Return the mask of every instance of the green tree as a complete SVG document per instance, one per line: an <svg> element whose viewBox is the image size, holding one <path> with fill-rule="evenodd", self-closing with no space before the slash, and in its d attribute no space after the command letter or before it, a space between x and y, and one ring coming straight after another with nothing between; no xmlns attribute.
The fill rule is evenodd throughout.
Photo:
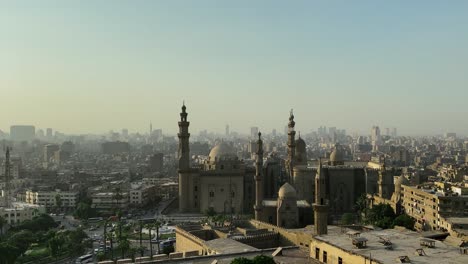
<svg viewBox="0 0 468 264"><path fill-rule="evenodd" d="M113 202L116 201L118 205L119 203L120 205L120 202L123 198L123 196L120 188L118 187L117 186L114 190L113 197L112 195L112 200ZM116 204L116 203L113 204L114 210L115 212L117 209Z"/></svg>
<svg viewBox="0 0 468 264"><path fill-rule="evenodd" d="M395 218L393 222L393 225L403 226L404 227L411 230L414 230L415 219L405 214L402 214Z"/></svg>
<svg viewBox="0 0 468 264"><path fill-rule="evenodd" d="M42 214L40 215L35 217L31 220L28 220L24 221L18 225L17 224L14 228L15 231L22 230L29 230L35 232L39 231L40 230L44 231L48 231L49 229L57 227L58 225L52 217L46 214Z"/></svg>
<svg viewBox="0 0 468 264"><path fill-rule="evenodd" d="M7 220L2 216L0 216L0 236L4 235L3 234L3 229L7 223Z"/></svg>
<svg viewBox="0 0 468 264"><path fill-rule="evenodd" d="M119 241L118 247L117 247L121 252L121 258L125 258L125 254L130 248L130 243L127 237L122 237Z"/></svg>
<svg viewBox="0 0 468 264"><path fill-rule="evenodd" d="M387 204L377 204L379 205L375 205L371 208L366 210L367 212L366 222L377 226L383 228L393 228L393 222L396 217L396 216L391 206Z"/></svg>
<svg viewBox="0 0 468 264"><path fill-rule="evenodd" d="M362 194L356 201L354 208L357 213L359 217L360 220L362 216L363 213L365 218L366 214L367 204L367 198L366 194Z"/></svg>
<svg viewBox="0 0 468 264"><path fill-rule="evenodd" d="M239 258L235 258L231 263L232 264L254 264L253 260L251 260L247 258L241 257L237 257Z"/></svg>
<svg viewBox="0 0 468 264"><path fill-rule="evenodd" d="M139 253L140 249L137 247L130 247L128 251L128 256L133 260L131 261L135 261L135 258L138 251Z"/></svg>
<svg viewBox="0 0 468 264"><path fill-rule="evenodd" d="M55 198L56 206L57 210L60 211L61 211L63 203L61 197L61 195L60 194L56 194Z"/></svg>
<svg viewBox="0 0 468 264"><path fill-rule="evenodd" d="M216 215L216 213L213 207L209 207L205 212L205 215L209 217L212 217Z"/></svg>
<svg viewBox="0 0 468 264"><path fill-rule="evenodd" d="M152 236L153 224L147 224L146 227L148 229L149 233L149 237L150 251L150 258L152 258L153 254Z"/></svg>
<svg viewBox="0 0 468 264"><path fill-rule="evenodd" d="M346 213L342 215L341 220L341 224L344 225L349 225L354 224L355 220L355 215L351 213Z"/></svg>
<svg viewBox="0 0 468 264"><path fill-rule="evenodd" d="M3 242L5 243L0 243L0 264L11 264L15 263L16 259L22 254L20 250L16 247L12 245L9 243Z"/></svg>
<svg viewBox="0 0 468 264"><path fill-rule="evenodd" d="M159 230L161 226L162 223L158 220L156 220L154 224L154 225L156 232L156 237L157 243L158 255L160 251L159 234ZM150 238L151 240L151 237Z"/></svg>
<svg viewBox="0 0 468 264"><path fill-rule="evenodd" d="M164 247L162 251L163 254L169 254L173 252L174 252L174 248L171 244L171 246Z"/></svg>
<svg viewBox="0 0 468 264"><path fill-rule="evenodd" d="M273 258L269 256L261 255L254 257L253 262L255 264L275 264L275 262Z"/></svg>
<svg viewBox="0 0 468 264"><path fill-rule="evenodd" d="M59 256L62 250L65 240L62 235L58 234L57 233L54 237L48 240L48 247L52 256L55 257Z"/></svg>
<svg viewBox="0 0 468 264"><path fill-rule="evenodd" d="M24 254L33 242L35 242L34 234L29 230L23 230L18 232L17 232L12 235L8 238L7 243L16 248L19 250L20 255Z"/></svg>

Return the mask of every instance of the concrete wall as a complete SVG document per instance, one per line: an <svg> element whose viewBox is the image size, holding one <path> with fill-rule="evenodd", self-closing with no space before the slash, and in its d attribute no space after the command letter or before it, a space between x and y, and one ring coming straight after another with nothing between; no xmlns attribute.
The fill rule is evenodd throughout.
<svg viewBox="0 0 468 264"><path fill-rule="evenodd" d="M206 252L204 248L204 241L201 239L178 227L176 229L176 242L177 240L175 251L180 252L191 251L195 251L195 250L199 252L199 255L204 255L204 252Z"/></svg>
<svg viewBox="0 0 468 264"><path fill-rule="evenodd" d="M325 242L315 239L313 239L310 244L310 255L311 259L316 259L323 263L323 253L325 250L327 257L327 263L339 263L338 258L342 258L342 264L368 263L370 263L370 259L367 258L360 255L354 254L353 252L342 249L334 246ZM372 258L372 263L383 263ZM317 248L319 251L319 255L317 259L316 252Z"/></svg>

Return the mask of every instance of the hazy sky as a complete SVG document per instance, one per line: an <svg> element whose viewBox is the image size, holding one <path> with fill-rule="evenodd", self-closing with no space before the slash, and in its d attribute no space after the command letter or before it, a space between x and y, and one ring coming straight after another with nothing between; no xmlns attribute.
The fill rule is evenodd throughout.
<svg viewBox="0 0 468 264"><path fill-rule="evenodd" d="M468 1L251 1L173 1L1 1L0 7L0 130L8 131L12 124L32 124L40 128L51 127L67 133L102 132L127 128L132 132L149 130L149 122L167 132L176 132L182 100L186 100L192 132L203 128L222 132L228 123L234 131L247 132L249 127L255 125L268 132L275 128L282 132L287 121L290 108L294 108L298 130L307 132L321 125L342 127L352 131L369 132L373 123L384 127L397 127L403 134L427 134L451 131L468 134Z"/></svg>

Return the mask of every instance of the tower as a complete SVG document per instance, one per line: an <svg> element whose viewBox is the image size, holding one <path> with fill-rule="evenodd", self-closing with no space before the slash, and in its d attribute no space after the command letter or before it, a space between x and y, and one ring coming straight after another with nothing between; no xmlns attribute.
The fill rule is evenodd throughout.
<svg viewBox="0 0 468 264"><path fill-rule="evenodd" d="M10 193L10 182L11 178L10 169L10 148L8 147L6 148L5 161L5 187L6 191L5 198L5 205L8 209L10 206L10 198L11 200Z"/></svg>
<svg viewBox="0 0 468 264"><path fill-rule="evenodd" d="M255 181L256 195L256 199L254 207L255 213L255 219L261 221L262 219L262 210L263 188L263 184L262 180L263 170L263 142L261 138L261 134L259 131L258 136L255 169L256 167Z"/></svg>
<svg viewBox="0 0 468 264"><path fill-rule="evenodd" d="M150 131L149 135L151 136L153 131L152 122L150 122L150 129L149 133Z"/></svg>
<svg viewBox="0 0 468 264"><path fill-rule="evenodd" d="M288 149L287 170L288 178L288 182L292 183L293 185L293 168L294 164L295 148L295 131L294 129L295 125L293 111L291 108L288 126L288 143L287 141Z"/></svg>
<svg viewBox="0 0 468 264"><path fill-rule="evenodd" d="M314 225L315 231L317 235L327 234L328 206L326 200L326 179L324 173L322 169L322 163L320 158L319 167L315 179L315 203L313 204L314 214Z"/></svg>
<svg viewBox="0 0 468 264"><path fill-rule="evenodd" d="M189 143L189 139L190 135L188 131L189 123L187 120L187 116L186 107L184 103L182 107L182 111L180 114L180 121L178 122L179 128L178 139L179 137L178 155L179 163L178 161L179 184L179 210L182 212L186 212L189 208L189 190L190 182L189 184L190 176L190 162Z"/></svg>
<svg viewBox="0 0 468 264"><path fill-rule="evenodd" d="M384 157L383 164L379 172L378 185L378 191L379 197L387 199L390 199L394 190L394 185L392 181L392 177L387 176L386 163L385 159Z"/></svg>

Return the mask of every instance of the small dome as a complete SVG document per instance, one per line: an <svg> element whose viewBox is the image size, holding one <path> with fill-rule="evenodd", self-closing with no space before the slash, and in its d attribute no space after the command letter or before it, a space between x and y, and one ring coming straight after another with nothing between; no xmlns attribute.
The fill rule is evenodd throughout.
<svg viewBox="0 0 468 264"><path fill-rule="evenodd" d="M278 195L280 198L295 198L297 193L293 186L292 187L289 183L285 183L279 190Z"/></svg>
<svg viewBox="0 0 468 264"><path fill-rule="evenodd" d="M334 149L330 156L330 161L334 163L339 162L343 162L344 160L342 151L341 147L337 144L336 144Z"/></svg>
<svg viewBox="0 0 468 264"><path fill-rule="evenodd" d="M224 158L229 159L237 159L237 156L232 146L231 146L225 142L220 142L222 143L218 143L215 147L213 147L209 154L209 157L211 161L218 159Z"/></svg>
<svg viewBox="0 0 468 264"><path fill-rule="evenodd" d="M301 153L305 153L306 151L306 144L304 140L300 137L295 141L296 149L296 151Z"/></svg>

